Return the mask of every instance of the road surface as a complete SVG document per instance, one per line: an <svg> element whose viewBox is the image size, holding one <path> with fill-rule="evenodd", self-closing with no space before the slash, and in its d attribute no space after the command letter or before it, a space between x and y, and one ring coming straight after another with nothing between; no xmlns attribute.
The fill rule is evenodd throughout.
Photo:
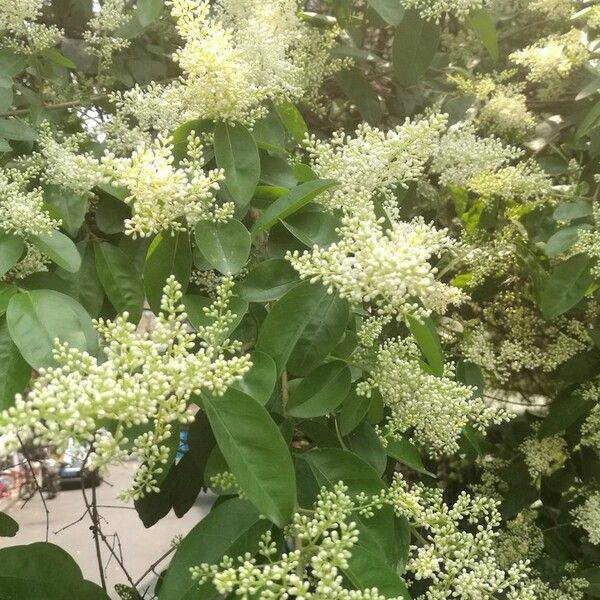
<svg viewBox="0 0 600 600"><path fill-rule="evenodd" d="M178 535L185 535L210 509L214 496L201 494L195 504L183 518L179 519L171 512L150 529L145 529L131 505L118 499L119 491L127 486L137 466L134 462L112 469L102 485L97 488L97 501L102 519L102 529L118 551L117 534L124 565L135 582L152 563L169 549L171 540ZM100 583L96 553L88 516L77 522L84 513L85 508L80 487L60 491L56 498L46 502L50 512L49 521L49 541L62 547L73 556L83 572L85 578ZM15 538L0 538L0 547L44 541L46 534L46 515L38 494L23 507L21 501L13 502L10 506L0 505L0 509L11 515L21 526ZM114 591L114 583L128 583L122 570L106 549L102 548L108 590L111 598L119 598ZM137 590L143 591L150 585L149 599L157 574L149 573ZM169 563L167 559L155 569L159 572Z"/></svg>

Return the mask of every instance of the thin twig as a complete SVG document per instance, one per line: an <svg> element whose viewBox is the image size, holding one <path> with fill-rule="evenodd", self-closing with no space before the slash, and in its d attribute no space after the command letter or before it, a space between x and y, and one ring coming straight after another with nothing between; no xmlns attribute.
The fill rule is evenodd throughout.
<svg viewBox="0 0 600 600"><path fill-rule="evenodd" d="M48 542L49 538L49 519L50 513L48 509L46 501L43 495L43 492L40 486L38 481L30 459L27 453L24 445L22 440L18 434L16 435L22 450L37 491L41 499L45 513L46 522L45 535L45 541Z"/></svg>
<svg viewBox="0 0 600 600"><path fill-rule="evenodd" d="M92 506L88 501L85 489L85 479L82 475L81 479L81 485L82 493L87 513L89 514L92 521L92 526L91 528L93 536L101 582L102 588L106 593L107 589L100 545L100 530L98 514L96 505ZM94 503L95 499L95 486L92 488L93 492L93 498L92 502ZM87 460L87 456L82 465L82 474Z"/></svg>
<svg viewBox="0 0 600 600"><path fill-rule="evenodd" d="M56 531L53 531L53 534L56 535L80 522L84 519L87 514L87 510L84 510L83 514L79 518L72 522L62 527Z"/></svg>
<svg viewBox="0 0 600 600"><path fill-rule="evenodd" d="M145 572L139 577L135 583L135 586L139 585L147 575L151 572L155 572L154 569L166 558L175 551L176 547L177 546L173 546L157 559L157 560L151 564Z"/></svg>

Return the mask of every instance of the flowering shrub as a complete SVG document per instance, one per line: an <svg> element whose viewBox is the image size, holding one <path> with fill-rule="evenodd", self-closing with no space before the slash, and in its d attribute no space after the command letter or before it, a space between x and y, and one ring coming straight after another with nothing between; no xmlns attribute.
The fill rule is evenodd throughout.
<svg viewBox="0 0 600 600"><path fill-rule="evenodd" d="M155 590L144 590L129 577L113 590L84 580L74 561L50 543L0 549L0 597L9 599L44 598L200 599L401 600L583 600L600 594L600 4L587 0L14 0L0 3L0 433L4 449L42 445L62 450L74 442L87 447L86 466L101 473L133 456L140 465L123 495L148 528L172 510L181 518L206 489L219 496L210 512L158 564L164 571ZM84 503L97 544L100 571L110 550L94 498ZM0 512L0 535L14 535L17 525ZM48 578L41 583L21 576L34 571ZM187 450L178 452L181 433L187 432Z"/></svg>

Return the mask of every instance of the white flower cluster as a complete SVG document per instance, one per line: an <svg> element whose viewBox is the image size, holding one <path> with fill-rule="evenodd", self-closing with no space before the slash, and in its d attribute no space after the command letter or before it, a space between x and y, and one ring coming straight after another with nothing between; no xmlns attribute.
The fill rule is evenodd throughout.
<svg viewBox="0 0 600 600"><path fill-rule="evenodd" d="M526 5L527 9L530 11L540 13L546 18L558 21L563 20L567 20L577 9L578 0L529 0Z"/></svg>
<svg viewBox="0 0 600 600"><path fill-rule="evenodd" d="M460 20L465 20L469 13L474 10L482 8L485 4L485 0L401 0L401 3L404 8L417 10L423 19L439 22L446 15L453 17Z"/></svg>
<svg viewBox="0 0 600 600"><path fill-rule="evenodd" d="M573 29L564 34L550 36L522 49L512 53L509 58L514 63L527 69L527 78L530 82L541 86L539 92L541 96L554 97L561 92L564 87L565 81L575 70L583 65L589 57L590 53L578 29Z"/></svg>
<svg viewBox="0 0 600 600"><path fill-rule="evenodd" d="M220 395L250 368L249 355L225 357L225 353L237 351L238 344L217 341L235 317L227 308L233 282L225 278L214 304L205 311L215 322L195 333L189 331L186 314L181 303L181 287L171 275L166 284L159 314L152 332L137 333L135 324L127 322L127 315L120 316L113 322L97 321L96 326L104 341L104 359L102 363L87 353L59 344L55 351L55 359L59 366L42 370L27 397L17 396L14 406L0 413L0 430L14 441L18 438L38 444L65 448L69 439L92 444L91 466L101 469L112 462L123 460L127 456L128 430L134 434L133 450L143 463L124 495L135 499L157 489L157 480L169 455L169 438L177 433L173 424L193 420L187 409L192 394L204 392Z"/></svg>
<svg viewBox="0 0 600 600"><path fill-rule="evenodd" d="M401 476L397 475L390 489L391 503L396 513L407 518L413 528L425 530L421 546L411 546L411 554L406 566L407 571L412 572L417 580L430 580L430 588L417 598L424 600L441 600L455 598L463 600L480 600L484 598L504 598L508 600L539 600L529 576L529 567L527 561L519 561L505 567L501 564L497 555L497 546L501 519L497 501L484 497L473 497L462 491L452 507L444 503L442 490L425 487L421 484L415 484L410 489Z"/></svg>
<svg viewBox="0 0 600 600"><path fill-rule="evenodd" d="M185 43L173 54L183 73L179 80L166 85L151 85L146 92L139 89L123 94L117 101L122 113L115 118L121 123L129 116L157 131L171 130L179 123L196 118L243 122L250 124L265 113L264 103L269 100L313 100L324 80L348 63L348 59L331 57L330 51L339 35L336 28L321 30L308 25L299 15L296 0L241 0L213 3L206 0L173 0L170 4L178 32ZM159 123L151 123L155 115L159 115Z"/></svg>
<svg viewBox="0 0 600 600"><path fill-rule="evenodd" d="M453 185L465 187L471 178L486 172L493 172L509 164L511 160L519 158L524 152L515 147L507 145L494 136L486 137L479 137L471 124L464 124L460 126L452 127L441 139L439 150L434 157L431 168L432 172L439 174L440 185Z"/></svg>
<svg viewBox="0 0 600 600"><path fill-rule="evenodd" d="M130 41L115 34L116 30L127 22L132 17L127 11L128 6L126 0L104 0L99 9L87 23L87 29L83 34L83 38L88 48L98 57L99 63L98 71L106 69L110 64L113 53L129 46Z"/></svg>
<svg viewBox="0 0 600 600"><path fill-rule="evenodd" d="M461 349L466 359L477 364L500 382L505 382L515 373L538 369L546 373L552 371L573 356L589 347L591 342L583 322L565 315L550 321L543 320L528 290L507 290L499 293L483 307L482 318L466 322L467 333L461 345Z"/></svg>
<svg viewBox="0 0 600 600"><path fill-rule="evenodd" d="M360 383L357 389L359 393L368 395L374 387L380 391L385 406L389 408L390 415L382 431L383 437L410 435L412 440L426 448L428 453L434 457L455 452L459 448L458 441L465 426L470 425L483 432L490 424L502 422L509 417L502 409L487 407L482 399L474 396L474 389L455 381L453 377L452 365L446 367L446 373L440 378L427 372L421 365L419 350L412 338L403 340L387 340L378 351L375 366L367 380Z"/></svg>
<svg viewBox="0 0 600 600"><path fill-rule="evenodd" d="M0 47L9 48L18 52L37 53L56 44L62 35L62 31L55 27L38 22L45 0L8 0L0 3Z"/></svg>
<svg viewBox="0 0 600 600"><path fill-rule="evenodd" d="M200 584L210 580L220 594L274 600L293 598L305 600L383 600L384 596L377 589L347 590L340 572L346 569L360 535L352 516L355 512L367 518L386 505L391 505L397 515L408 519L422 545L411 547L406 569L418 580L429 580L428 591L414 598L422 600L440 600L454 598L466 600L501 597L511 600L537 600L525 560L502 566L495 555L501 518L494 500L462 494L451 508L442 501L442 490L427 488L419 483L410 488L398 474L389 488L372 497L361 494L351 498L345 485L340 481L330 490L322 488L312 511L297 512L284 533L292 550L280 554L270 531L263 535L258 548L258 558L249 553L234 559L226 555L217 565L202 564L191 569L193 579ZM425 538L419 534L418 530L424 530Z"/></svg>
<svg viewBox="0 0 600 600"><path fill-rule="evenodd" d="M600 492L595 492L587 497L583 504L575 508L572 513L575 519L574 525L579 526L587 532L590 542L595 545L600 545Z"/></svg>
<svg viewBox="0 0 600 600"><path fill-rule="evenodd" d="M581 427L581 444L585 446L589 446L600 450L600 384L596 382L589 382L581 391L581 395L584 399L595 403L592 409L587 417Z"/></svg>
<svg viewBox="0 0 600 600"><path fill-rule="evenodd" d="M483 105L478 114L478 122L480 127L491 134L510 139L522 139L533 132L536 122L534 115L527 109L527 99L524 94L507 86L498 86L492 95Z"/></svg>
<svg viewBox="0 0 600 600"><path fill-rule="evenodd" d="M392 222L388 229L371 213L364 211L362 215L346 216L340 229L341 240L325 248L315 247L310 251L288 253L287 257L303 279L307 278L314 282L320 280L329 290L354 303L375 303L380 314L394 314L399 318L409 313L428 315L432 311L445 312L449 304L462 302L462 292L435 279L436 270L429 262L431 258L454 244L444 230L437 230L419 218L409 222Z"/></svg>
<svg viewBox="0 0 600 600"><path fill-rule="evenodd" d="M273 539L270 531L263 535L258 550L260 561L249 553L235 560L227 555L216 565L203 564L191 569L193 579L200 583L210 580L220 594L259 598L263 600L276 600L286 598L295 598L305 600L384 600L385 596L379 593L376 588L364 590L348 590L345 586L340 571L346 569L354 547L358 541L359 532L355 522L351 520L353 512L365 511L361 501L350 498L346 485L339 481L330 492L325 488L321 489L311 515L295 513L291 523L285 530L286 538L293 540L294 549L284 553L277 560L273 559L278 553L278 545ZM376 497L372 502L379 507L384 501ZM362 501L368 505L368 499Z"/></svg>
<svg viewBox="0 0 600 600"><path fill-rule="evenodd" d="M568 451L566 442L562 437L555 435L539 439L536 435L527 438L521 445L520 448L524 455L524 461L528 468L531 477L534 481L539 479L542 476L547 476L556 470L562 467L568 456Z"/></svg>
<svg viewBox="0 0 600 600"><path fill-rule="evenodd" d="M335 132L330 140L318 140L314 135L307 140L307 149L311 157L311 167L319 177L335 179L341 183L333 192L318 199L330 210L340 209L350 213L358 213L371 203L372 198L377 194L392 200L395 187L422 178L426 162L437 152L440 136L445 127L447 119L444 114L433 114L414 121L407 119L404 124L388 131L383 131L364 123L357 128L353 137L342 132Z"/></svg>
<svg viewBox="0 0 600 600"><path fill-rule="evenodd" d="M46 182L72 190L78 193L87 193L96 185L103 182L107 183L107 177L102 174L99 161L95 158L91 152L81 152L79 148L89 140L85 134L73 134L68 136L52 132L49 124L45 121L39 129L39 165L40 177ZM32 155L30 159L36 163L37 157Z"/></svg>
<svg viewBox="0 0 600 600"><path fill-rule="evenodd" d="M107 175L115 185L127 188L130 195L125 199L132 207L132 218L125 220L125 230L128 235L145 237L168 229L174 230L186 228L184 224L177 221L184 217L189 227L203 219L226 220L233 214L233 206L230 202L218 207L215 203L214 194L219 188L219 183L224 177L222 170L216 169L205 172L203 168L202 146L199 139L192 133L188 139L188 158L181 162L180 168L174 165L173 147L170 138L159 136L150 144L142 143L130 157L118 158L112 153L106 153L101 162Z"/></svg>
<svg viewBox="0 0 600 600"><path fill-rule="evenodd" d="M58 227L60 223L52 218L44 208L43 191L39 187L28 189L30 173L15 169L5 168L0 170L0 230L7 233L11 233L26 237L32 235L37 235L50 232Z"/></svg>
<svg viewBox="0 0 600 600"><path fill-rule="evenodd" d="M499 537L496 554L500 563L505 567L523 560L528 560L532 562L541 556L544 550L544 532L536 523L536 512L530 509L526 509L518 513L515 518L507 522L506 526Z"/></svg>
<svg viewBox="0 0 600 600"><path fill-rule="evenodd" d="M569 249L568 254L572 255L580 253L584 253L596 259L596 261L592 268L592 273L596 278L600 278L600 202L594 202L592 208L595 228L591 230L579 229L577 240Z"/></svg>

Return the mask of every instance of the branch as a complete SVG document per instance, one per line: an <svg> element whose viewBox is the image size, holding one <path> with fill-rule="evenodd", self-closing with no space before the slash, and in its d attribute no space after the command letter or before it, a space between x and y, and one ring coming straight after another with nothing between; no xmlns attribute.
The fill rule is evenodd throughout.
<svg viewBox="0 0 600 600"><path fill-rule="evenodd" d="M27 453L24 445L22 440L17 433L17 438L21 447L24 456L35 485L37 491L41 499L45 513L46 524L45 537L45 541L48 542L49 538L49 515L50 515L45 498L44 499L43 493L38 481L30 459Z"/></svg>
<svg viewBox="0 0 600 600"><path fill-rule="evenodd" d="M146 571L138 578L134 585L135 586L139 585L143 580L150 572L154 572L155 567L159 564L166 558L175 551L176 547L177 546L173 545L154 562L150 565Z"/></svg>

